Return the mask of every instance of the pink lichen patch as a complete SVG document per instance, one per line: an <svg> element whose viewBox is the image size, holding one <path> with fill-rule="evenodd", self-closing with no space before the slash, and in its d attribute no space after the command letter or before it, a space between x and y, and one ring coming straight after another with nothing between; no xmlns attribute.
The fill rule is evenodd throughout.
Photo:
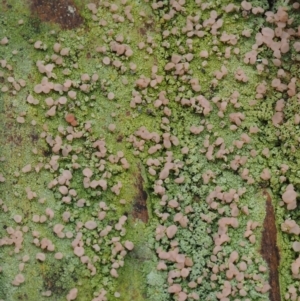
<svg viewBox="0 0 300 301"><path fill-rule="evenodd" d="M69 91L68 92L68 96L72 99L76 99L77 95L76 91L71 90Z"/></svg>
<svg viewBox="0 0 300 301"><path fill-rule="evenodd" d="M12 282L12 283L14 286L18 286L23 283L25 282L25 278L23 274L17 274Z"/></svg>
<svg viewBox="0 0 300 301"><path fill-rule="evenodd" d="M21 223L22 219L22 216L20 215L14 215L14 217L13 218L16 223Z"/></svg>
<svg viewBox="0 0 300 301"><path fill-rule="evenodd" d="M92 177L93 173L93 171L89 168L85 168L82 173L83 173L84 176L89 178Z"/></svg>
<svg viewBox="0 0 300 301"><path fill-rule="evenodd" d="M283 202L287 204L287 209L290 210L294 210L296 208L297 204L296 200L297 196L297 194L294 189L294 186L291 184L286 187L286 191L282 194L282 198Z"/></svg>
<svg viewBox="0 0 300 301"><path fill-rule="evenodd" d="M73 126L77 126L78 124L78 123L74 115L74 114L69 113L69 115L68 113L65 117L65 120Z"/></svg>
<svg viewBox="0 0 300 301"><path fill-rule="evenodd" d="M296 52L300 52L300 42L295 42L293 45L294 48Z"/></svg>
<svg viewBox="0 0 300 301"><path fill-rule="evenodd" d="M110 63L111 62L109 57L104 57L102 61L104 63L102 64L109 65Z"/></svg>
<svg viewBox="0 0 300 301"><path fill-rule="evenodd" d="M36 259L43 262L44 260L45 262L46 257L47 256L43 253L37 253L36 255Z"/></svg>
<svg viewBox="0 0 300 301"><path fill-rule="evenodd" d="M126 249L131 251L134 247L134 244L130 241L126 241L125 240L124 245Z"/></svg>
<svg viewBox="0 0 300 301"><path fill-rule="evenodd" d="M25 118L21 116L18 116L16 120L18 121L16 122L23 124L21 123L25 123Z"/></svg>
<svg viewBox="0 0 300 301"><path fill-rule="evenodd" d="M0 45L7 45L9 43L9 39L7 37L3 37L0 41Z"/></svg>
<svg viewBox="0 0 300 301"><path fill-rule="evenodd" d="M83 247L78 247L77 245L74 249L74 254L79 257L83 256L85 252Z"/></svg>
<svg viewBox="0 0 300 301"><path fill-rule="evenodd" d="M300 242L296 241L294 243L293 241L292 247L295 252L300 252Z"/></svg>
<svg viewBox="0 0 300 301"><path fill-rule="evenodd" d="M115 98L115 94L113 92L109 92L107 96L107 97L109 100L113 100Z"/></svg>
<svg viewBox="0 0 300 301"><path fill-rule="evenodd" d="M166 233L168 238L171 239L176 235L178 229L176 225L172 225L170 226L166 229Z"/></svg>
<svg viewBox="0 0 300 301"><path fill-rule="evenodd" d="M284 120L284 113L282 112L276 112L272 117L272 122L274 126L277 126L282 124Z"/></svg>
<svg viewBox="0 0 300 301"><path fill-rule="evenodd" d="M108 128L110 132L114 132L116 128L116 125L114 124L109 124Z"/></svg>
<svg viewBox="0 0 300 301"><path fill-rule="evenodd" d="M244 71L240 68L238 68L235 73L235 79L238 81L246 83L249 80Z"/></svg>
<svg viewBox="0 0 300 301"><path fill-rule="evenodd" d="M88 221L85 223L85 227L90 230L92 230L96 228L97 228L97 223L94 221Z"/></svg>
<svg viewBox="0 0 300 301"><path fill-rule="evenodd" d="M62 232L64 228L64 225L60 224L56 224L53 228L53 232L56 234L58 234Z"/></svg>
<svg viewBox="0 0 300 301"><path fill-rule="evenodd" d="M27 165L22 168L22 172L25 173L29 173L32 169L32 168L31 164L29 164Z"/></svg>
<svg viewBox="0 0 300 301"><path fill-rule="evenodd" d="M77 298L78 290L77 288L72 288L69 292L66 297L67 299L67 301L71 301L76 299Z"/></svg>
<svg viewBox="0 0 300 301"><path fill-rule="evenodd" d="M45 212L48 217L49 215L50 220L53 219L54 215L54 211L50 208L46 208Z"/></svg>

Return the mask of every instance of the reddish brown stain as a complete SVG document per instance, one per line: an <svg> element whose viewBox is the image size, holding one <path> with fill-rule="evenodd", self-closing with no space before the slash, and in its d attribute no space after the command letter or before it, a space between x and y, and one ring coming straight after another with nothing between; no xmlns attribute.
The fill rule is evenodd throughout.
<svg viewBox="0 0 300 301"><path fill-rule="evenodd" d="M261 252L262 256L267 263L269 267L269 283L271 287L269 294L270 301L281 301L280 292L279 280L278 269L280 260L280 256L279 251L277 244L277 232L275 220L275 214L270 194L264 189L263 193L266 198L266 216L264 221L263 228L261 247Z"/></svg>
<svg viewBox="0 0 300 301"><path fill-rule="evenodd" d="M136 182L135 186L137 190L137 194L136 194L133 206L132 215L134 219L139 219L145 223L147 223L149 219L148 211L147 206L147 194L143 187L143 183L144 181L142 177L140 171L136 176Z"/></svg>
<svg viewBox="0 0 300 301"><path fill-rule="evenodd" d="M83 23L83 19L79 13L79 11L75 4L73 0L31 0L31 6L30 4L31 10L33 15L37 15L41 21L46 22L50 22L58 24L64 29L70 29L75 28L79 26Z"/></svg>

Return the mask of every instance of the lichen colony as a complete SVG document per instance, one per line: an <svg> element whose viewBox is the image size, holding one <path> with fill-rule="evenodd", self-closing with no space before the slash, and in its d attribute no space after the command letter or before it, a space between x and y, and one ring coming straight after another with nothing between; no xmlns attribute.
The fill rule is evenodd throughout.
<svg viewBox="0 0 300 301"><path fill-rule="evenodd" d="M300 189L300 81L300 3L296 1L256 0L252 1L204 0L106 0L85 1L7 0L0 3L0 300L66 301L141 301L223 301L300 300L300 209L297 201Z"/></svg>

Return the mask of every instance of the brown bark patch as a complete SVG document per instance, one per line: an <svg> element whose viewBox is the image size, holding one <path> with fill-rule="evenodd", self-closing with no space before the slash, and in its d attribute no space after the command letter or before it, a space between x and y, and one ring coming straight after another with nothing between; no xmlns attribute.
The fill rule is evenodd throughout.
<svg viewBox="0 0 300 301"><path fill-rule="evenodd" d="M149 19L144 22L144 26L140 27L138 30L141 35L144 36L150 31L154 31L154 23L153 19Z"/></svg>
<svg viewBox="0 0 300 301"><path fill-rule="evenodd" d="M148 209L147 208L147 198L148 196L146 192L143 187L144 180L143 179L140 171L136 176L136 181L135 185L137 192L137 193L134 200L133 206L132 215L134 219L139 219L145 223L147 223L149 219Z"/></svg>
<svg viewBox="0 0 300 301"><path fill-rule="evenodd" d="M37 15L42 22L48 22L55 23L59 25L64 29L70 29L75 28L79 26L83 23L83 19L79 13L79 11L75 4L73 0L31 0L31 11L33 15Z"/></svg>
<svg viewBox="0 0 300 301"><path fill-rule="evenodd" d="M270 194L264 189L263 193L266 197L266 214L263 226L262 240L261 243L261 252L262 256L267 263L269 267L269 283L271 287L269 294L270 301L281 301L280 292L279 280L278 269L280 260L280 256L279 251L277 244L277 230L275 220L275 214Z"/></svg>

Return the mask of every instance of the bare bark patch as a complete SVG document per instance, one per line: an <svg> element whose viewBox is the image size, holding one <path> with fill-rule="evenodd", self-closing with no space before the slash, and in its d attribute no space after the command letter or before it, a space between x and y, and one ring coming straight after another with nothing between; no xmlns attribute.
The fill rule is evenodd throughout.
<svg viewBox="0 0 300 301"><path fill-rule="evenodd" d="M31 0L31 10L33 15L37 15L42 22L48 22L55 23L59 25L64 29L70 29L75 28L79 26L83 23L83 19L80 14L78 9L75 4L73 0L57 0L53 1L45 0Z"/></svg>

